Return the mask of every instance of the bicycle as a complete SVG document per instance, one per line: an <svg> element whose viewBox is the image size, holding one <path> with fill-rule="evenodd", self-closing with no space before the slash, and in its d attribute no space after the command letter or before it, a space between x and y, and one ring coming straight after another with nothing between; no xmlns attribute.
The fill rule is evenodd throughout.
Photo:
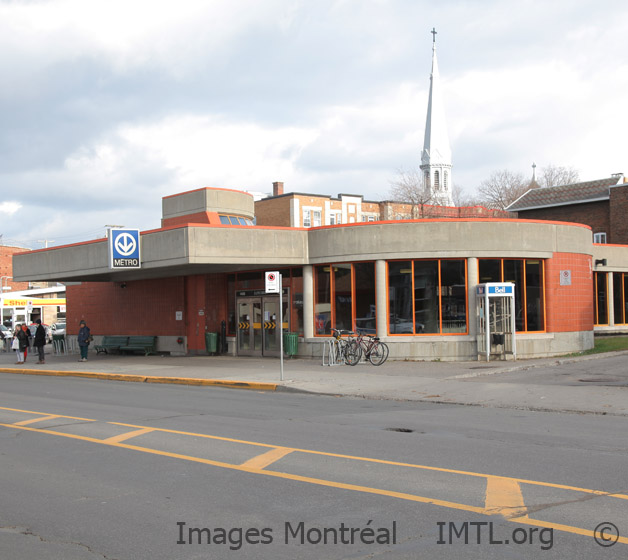
<svg viewBox="0 0 628 560"><path fill-rule="evenodd" d="M333 338L333 345L334 359L335 363L344 363L354 366L360 361L360 351L359 346L354 343L356 342L349 339L342 338L343 335L352 335L356 334L351 331L340 330L332 328L331 331Z"/></svg>
<svg viewBox="0 0 628 560"><path fill-rule="evenodd" d="M359 357L355 363L351 363L350 365L357 365L363 354L373 366L378 366L384 363L388 357L389 353L389 349L386 343L382 342L378 337L364 334L361 330L357 330L358 335L354 342L358 350Z"/></svg>

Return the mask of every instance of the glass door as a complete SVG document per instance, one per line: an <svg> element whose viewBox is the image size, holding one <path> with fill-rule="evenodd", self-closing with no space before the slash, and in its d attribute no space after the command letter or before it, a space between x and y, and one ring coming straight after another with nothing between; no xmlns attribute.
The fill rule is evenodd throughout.
<svg viewBox="0 0 628 560"><path fill-rule="evenodd" d="M243 356L279 356L280 348L279 295L265 295L257 297L239 297L236 302L237 316L237 354ZM288 294L283 295L283 332L289 332L289 301Z"/></svg>
<svg viewBox="0 0 628 560"><path fill-rule="evenodd" d="M239 299L237 305L238 314L237 331L237 343L238 355L249 356L262 356L262 320L261 322L262 311L261 298L247 298L245 299Z"/></svg>

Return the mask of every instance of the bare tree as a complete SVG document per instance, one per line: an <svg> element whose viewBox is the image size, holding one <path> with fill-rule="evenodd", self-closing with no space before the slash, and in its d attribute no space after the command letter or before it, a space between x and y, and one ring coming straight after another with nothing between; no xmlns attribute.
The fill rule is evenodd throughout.
<svg viewBox="0 0 628 560"><path fill-rule="evenodd" d="M455 183L454 183L452 187L452 197L454 204L454 206L458 207L473 206L478 205L483 203L479 199L478 201L477 195L473 195L466 192L463 187Z"/></svg>
<svg viewBox="0 0 628 560"><path fill-rule="evenodd" d="M390 197L397 202L403 202L411 204L413 208L412 214L414 218L417 210L418 210L419 217L423 217L424 206L432 201L432 194L429 188L424 185L422 171L415 169L408 171L399 168L397 173L397 177L391 184Z"/></svg>
<svg viewBox="0 0 628 560"><path fill-rule="evenodd" d="M576 169L572 167L556 166L550 163L548 166L541 168L540 173L540 179L539 184L543 187L548 187L576 183L580 181L579 173Z"/></svg>
<svg viewBox="0 0 628 560"><path fill-rule="evenodd" d="M491 173L488 179L481 182L478 188L478 192L480 199L480 203L490 208L503 210L529 189L530 182L519 172L512 172L505 169Z"/></svg>

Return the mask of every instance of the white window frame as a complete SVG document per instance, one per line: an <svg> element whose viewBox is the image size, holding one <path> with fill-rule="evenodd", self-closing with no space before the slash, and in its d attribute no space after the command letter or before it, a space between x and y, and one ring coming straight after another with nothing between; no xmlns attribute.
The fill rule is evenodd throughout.
<svg viewBox="0 0 628 560"><path fill-rule="evenodd" d="M607 243L607 236L606 232L599 232L593 234L593 241L594 243L605 244Z"/></svg>
<svg viewBox="0 0 628 560"><path fill-rule="evenodd" d="M309 209L303 209L303 227L307 228L311 227L311 210Z"/></svg>
<svg viewBox="0 0 628 560"><path fill-rule="evenodd" d="M313 227L320 227L322 224L322 212L319 210L314 210L312 213L312 221Z"/></svg>

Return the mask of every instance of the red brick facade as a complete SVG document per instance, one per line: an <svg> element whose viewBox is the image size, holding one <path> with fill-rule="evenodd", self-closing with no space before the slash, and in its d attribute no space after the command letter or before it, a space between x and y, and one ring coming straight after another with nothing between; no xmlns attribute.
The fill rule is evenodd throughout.
<svg viewBox="0 0 628 560"><path fill-rule="evenodd" d="M612 243L622 243L617 241L612 241L608 237L612 237L611 226L611 219L608 201L601 201L587 203L543 208L530 210L520 210L518 213L520 219L533 219L568 222L579 223L585 224L591 227L593 233L605 232L607 235L607 242Z"/></svg>
<svg viewBox="0 0 628 560"><path fill-rule="evenodd" d="M188 349L202 351L205 347L205 332L219 332L221 321L227 319L226 294L226 275L200 275L128 282L102 283L86 283L68 286L66 294L67 306L67 334L77 334L80 320L84 319L94 335L146 335L188 337ZM176 320L177 312L182 312L182 320Z"/></svg>
<svg viewBox="0 0 628 560"><path fill-rule="evenodd" d="M28 251L28 249L17 247L12 247L0 245L0 276L4 276L13 277L13 267L12 260L13 254L20 253ZM29 282L14 282L5 278L2 284L4 286L9 286L13 289L11 291L25 290L29 288Z"/></svg>
<svg viewBox="0 0 628 560"><path fill-rule="evenodd" d="M621 244L628 244L628 184L622 184L622 186L612 187L610 190L610 239L607 240L608 243Z"/></svg>
<svg viewBox="0 0 628 560"><path fill-rule="evenodd" d="M545 261L546 332L569 332L592 331L594 319L592 301L593 290L591 257L583 254L565 253L554 253L553 258ZM571 271L571 285L561 285L560 278L561 271Z"/></svg>

